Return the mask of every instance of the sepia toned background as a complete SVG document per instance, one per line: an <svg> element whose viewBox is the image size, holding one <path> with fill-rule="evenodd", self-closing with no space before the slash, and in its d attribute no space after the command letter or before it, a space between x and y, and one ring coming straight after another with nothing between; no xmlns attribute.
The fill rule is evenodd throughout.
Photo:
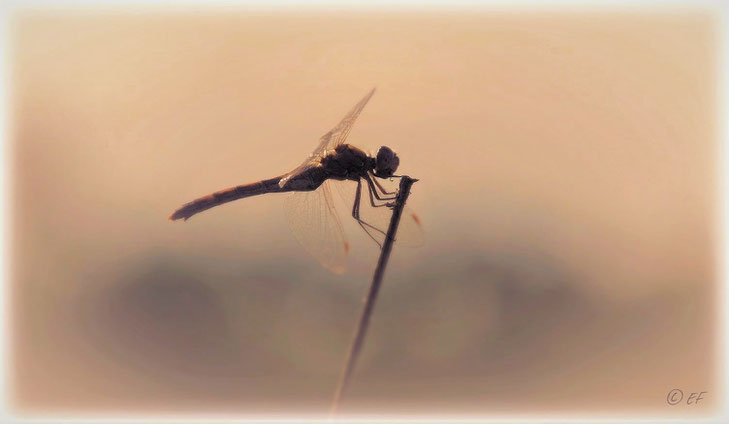
<svg viewBox="0 0 729 424"><path fill-rule="evenodd" d="M342 213L352 249L348 273L336 276L323 268L295 242L284 219L282 194L245 199L201 214L184 223L167 221L169 214L184 202L218 189L278 175L298 165L322 136L374 85L378 89L351 132L349 142L370 150L387 144L401 155L401 172L419 178L408 203L423 221L427 243L419 249L395 248L344 412L417 415L579 413L683 415L713 411L717 399L715 242L716 226L716 23L710 12L648 13L309 10L268 12L241 9L180 12L159 10L83 11L23 11L11 20L12 124L11 359L13 407L20 412L322 414L328 409L378 253L375 245ZM665 398L672 388L709 393L699 405L668 407Z"/></svg>

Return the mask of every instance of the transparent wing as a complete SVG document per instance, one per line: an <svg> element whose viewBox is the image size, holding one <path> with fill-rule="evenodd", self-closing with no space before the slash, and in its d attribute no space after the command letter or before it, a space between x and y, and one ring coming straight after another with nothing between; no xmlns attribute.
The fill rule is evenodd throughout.
<svg viewBox="0 0 729 424"><path fill-rule="evenodd" d="M362 229L381 245L384 240L392 215L392 209L386 206L372 207L366 181L362 180L360 207L360 218L363 222ZM419 247L424 244L425 239L421 221L419 216L406 206L403 211L395 238L397 246ZM333 181L332 184L344 203L349 206L348 215L350 217L356 196L356 185L350 181L342 182ZM374 199L374 205L383 205L388 202ZM392 188L387 191L396 192L396 188Z"/></svg>
<svg viewBox="0 0 729 424"><path fill-rule="evenodd" d="M300 244L326 268L336 273L342 273L346 270L347 258L349 247L343 232L341 224L335 210L331 193L330 184L327 180L316 191L300 192L294 192L285 199L285 213L292 232Z"/></svg>
<svg viewBox="0 0 729 424"><path fill-rule="evenodd" d="M425 241L424 231L422 226L422 222L419 216L410 208L406 206L403 211L401 218L400 224L396 238L398 245L410 247L420 247L424 245Z"/></svg>
<svg viewBox="0 0 729 424"><path fill-rule="evenodd" d="M332 149L344 143L355 121L376 90L373 88L365 97L361 99L347 115L332 129L320 138L319 143L309 156L304 161L302 164L284 176L279 183L282 188L291 176L299 173L305 169L318 163L322 153L327 150Z"/></svg>
<svg viewBox="0 0 729 424"><path fill-rule="evenodd" d="M374 93L376 88L372 88L368 94L361 99L345 117L341 120L337 126L320 138L320 144L317 148L317 151L319 151L333 148L344 143L355 121Z"/></svg>

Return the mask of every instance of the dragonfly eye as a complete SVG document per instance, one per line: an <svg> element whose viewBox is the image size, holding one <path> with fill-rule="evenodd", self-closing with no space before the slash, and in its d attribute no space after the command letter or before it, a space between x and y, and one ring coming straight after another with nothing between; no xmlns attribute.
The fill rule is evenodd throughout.
<svg viewBox="0 0 729 424"><path fill-rule="evenodd" d="M381 146L377 153L376 160L376 173L380 176L385 178L393 175L396 171L399 165L399 159L395 152L387 146Z"/></svg>

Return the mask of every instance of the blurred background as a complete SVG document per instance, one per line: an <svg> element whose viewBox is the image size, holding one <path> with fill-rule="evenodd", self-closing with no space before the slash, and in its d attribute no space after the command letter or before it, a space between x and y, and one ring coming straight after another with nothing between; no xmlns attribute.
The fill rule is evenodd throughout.
<svg viewBox="0 0 729 424"><path fill-rule="evenodd" d="M717 174L716 23L710 12L552 12L296 10L273 12L239 9L175 12L162 9L97 10L18 11L11 22L12 120L11 266L12 325L11 386L16 411L74 412L325 413L328 409L377 259L378 249L342 210L351 249L348 273L336 276L323 268L299 246L286 225L281 194L246 199L205 212L185 223L166 220L184 202L219 189L282 174L299 164L325 133L374 85L378 88L347 140L368 150L387 144L401 155L400 172L419 178L408 204L422 219L427 243L419 249L395 248L344 412L402 414L658 413L673 414L707 413L716 405L716 282ZM672 388L708 393L698 405L667 407L665 398Z"/></svg>

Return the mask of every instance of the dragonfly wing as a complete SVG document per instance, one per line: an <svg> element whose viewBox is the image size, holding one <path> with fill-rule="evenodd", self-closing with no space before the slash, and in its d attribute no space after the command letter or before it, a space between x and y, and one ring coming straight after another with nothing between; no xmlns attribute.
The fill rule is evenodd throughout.
<svg viewBox="0 0 729 424"><path fill-rule="evenodd" d="M331 149L344 143L355 121L374 93L376 88L372 88L368 94L362 98L344 118L339 122L337 126L320 138L320 144L317 149L317 151L322 150Z"/></svg>
<svg viewBox="0 0 729 424"><path fill-rule="evenodd" d="M365 97L361 99L347 115L333 128L319 139L319 143L309 156L305 159L303 163L295 169L284 176L280 182L282 187L290 177L299 173L308 167L316 165L324 151L335 148L335 147L344 143L355 121L376 90L374 87Z"/></svg>
<svg viewBox="0 0 729 424"><path fill-rule="evenodd" d="M396 238L397 245L411 247L419 247L425 244L424 232L422 227L422 223L419 216L408 207L406 206L403 211L400 222Z"/></svg>
<svg viewBox="0 0 729 424"><path fill-rule="evenodd" d="M392 215L392 209L386 206L373 207L370 199L366 181L362 180L362 184L360 204L360 219L364 222L363 229L379 243L383 243ZM421 221L418 215L406 206L403 211L395 238L397 246L419 247L423 245L425 239ZM344 203L350 207L350 213L355 201L356 191L356 185L349 182L336 182L332 184ZM375 205L382 205L390 201L382 201L374 199ZM396 191L395 188L389 191Z"/></svg>
<svg viewBox="0 0 729 424"><path fill-rule="evenodd" d="M326 268L336 273L342 273L346 270L347 258L349 247L343 232L342 226L334 207L329 181L325 181L316 191L295 192L286 198L285 203L286 217L292 232L300 244Z"/></svg>

